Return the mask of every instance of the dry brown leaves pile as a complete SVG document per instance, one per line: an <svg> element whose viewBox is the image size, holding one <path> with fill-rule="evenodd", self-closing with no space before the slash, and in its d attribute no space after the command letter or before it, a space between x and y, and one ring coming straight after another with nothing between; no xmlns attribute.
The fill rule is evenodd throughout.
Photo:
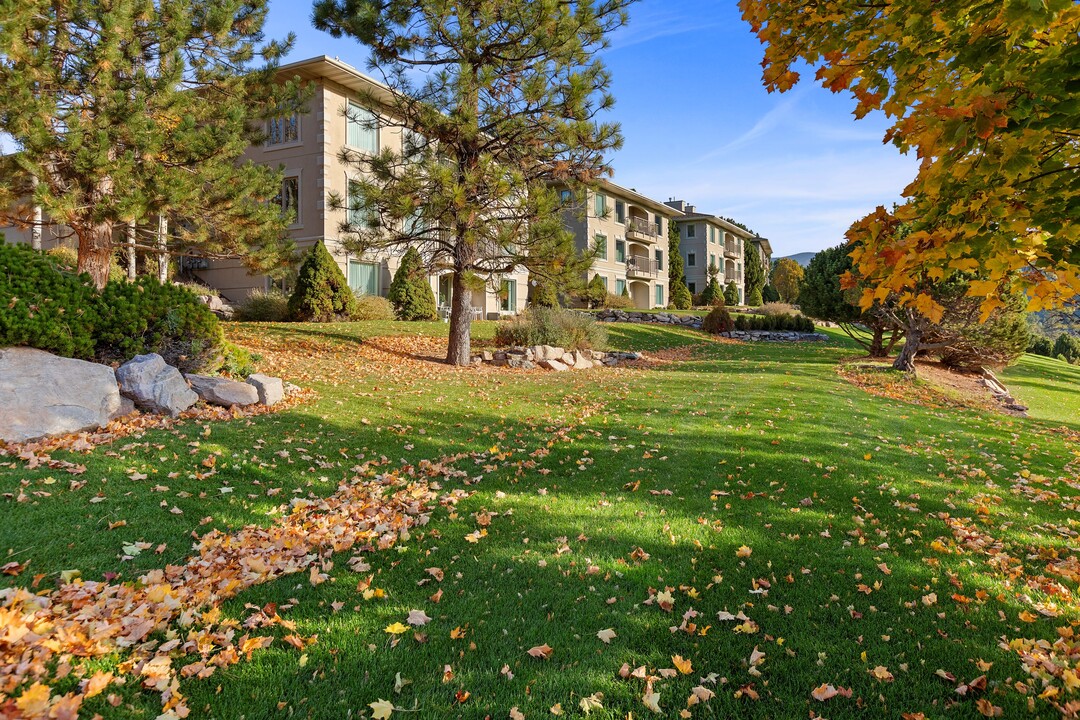
<svg viewBox="0 0 1080 720"><path fill-rule="evenodd" d="M250 635L234 620L222 619L218 605L244 589L292 573L309 572L312 584L325 581L333 552L382 550L408 537L410 528L426 524L433 504L454 505L467 494L459 489L439 497L437 477L456 477L459 473L448 463L425 464L377 474L377 464L361 465L356 476L327 499L293 499L289 514L271 527L247 526L232 534L212 531L199 539L195 554L185 564L149 572L130 585L70 579L55 590L36 594L20 587L0 590L0 718L75 718L84 700L126 682L126 675L162 696L163 718L184 718L189 712L179 691L179 677L206 677L273 643L272 637ZM126 658L114 672L90 672L83 661L108 655L125 650ZM52 685L70 676L81 679L75 691L54 695ZM286 624L274 610L263 625ZM314 640L292 637L300 648Z"/></svg>

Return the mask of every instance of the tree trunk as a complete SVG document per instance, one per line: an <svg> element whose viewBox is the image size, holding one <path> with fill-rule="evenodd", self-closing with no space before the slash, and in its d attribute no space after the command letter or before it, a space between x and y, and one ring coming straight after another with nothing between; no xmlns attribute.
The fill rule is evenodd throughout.
<svg viewBox="0 0 1080 720"><path fill-rule="evenodd" d="M42 251L43 214L41 205L34 202L32 210L31 243L31 248L37 251ZM32 186L35 190L39 182L36 176L31 178Z"/></svg>
<svg viewBox="0 0 1080 720"><path fill-rule="evenodd" d="M453 293L451 301L451 312L449 320L450 330L448 351L446 359L447 364L460 366L469 365L471 352L471 331L472 309L471 302L472 292L466 288L464 283L463 272L455 270L453 277Z"/></svg>
<svg viewBox="0 0 1080 720"><path fill-rule="evenodd" d="M868 352L871 358L879 358L888 357L884 349L884 328L878 326L872 327L873 335Z"/></svg>
<svg viewBox="0 0 1080 720"><path fill-rule="evenodd" d="M909 317L905 334L905 341L900 353L894 362L893 368L907 372L915 373L914 359L920 348L924 330L922 319L909 312Z"/></svg>
<svg viewBox="0 0 1080 720"><path fill-rule="evenodd" d="M164 285L168 280L168 271L169 257L167 251L167 242L168 220L164 214L159 214L158 219L157 244L158 252L158 280Z"/></svg>
<svg viewBox="0 0 1080 720"><path fill-rule="evenodd" d="M90 226L81 230L76 230L78 237L78 256L77 271L81 273L88 273L98 290L103 289L108 280L112 256L112 238L113 228L111 223L106 222Z"/></svg>
<svg viewBox="0 0 1080 720"><path fill-rule="evenodd" d="M136 280L136 223L132 221L128 223L126 233L126 249L127 271L127 277L130 282Z"/></svg>

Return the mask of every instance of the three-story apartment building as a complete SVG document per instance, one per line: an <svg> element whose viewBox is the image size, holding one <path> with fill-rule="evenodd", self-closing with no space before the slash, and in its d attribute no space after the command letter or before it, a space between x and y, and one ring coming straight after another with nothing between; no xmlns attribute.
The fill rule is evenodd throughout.
<svg viewBox="0 0 1080 720"><path fill-rule="evenodd" d="M602 180L596 190L588 190L585 197L574 198L569 189L561 188L564 225L573 232L579 249L597 248L597 255L587 280L599 275L608 292L618 295L628 295L637 309L664 308L669 303L668 282L668 223L680 213L671 207L609 181Z"/></svg>
<svg viewBox="0 0 1080 720"><path fill-rule="evenodd" d="M344 273L351 288L360 293L385 296L402 257L397 253L362 255L351 254L340 241L342 224L347 212L330 207L329 198L333 194L348 201L355 189L355 180L363 169L341 162L340 153L345 148L371 153L387 148L400 153L404 128L360 98L373 96L376 100L390 91L386 87L340 60L322 56L280 67L280 77L299 77L314 86L306 113L273 118L267 123L265 143L249 148L244 159L284 169L284 179L277 200L285 211L295 211L295 219L288 232L301 251L322 239ZM193 270L198 277L230 299L238 302L254 290L270 288L270 277L249 275L239 261L205 261ZM472 305L477 319L517 313L525 308L528 274L521 270L498 279L499 287L473 291ZM451 276L447 272L431 275L430 283L441 308L449 308L452 289Z"/></svg>
<svg viewBox="0 0 1080 720"><path fill-rule="evenodd" d="M680 235L680 252L684 260L684 272L688 288L692 294L703 293L709 282L709 266L715 266L719 272L717 278L722 287L733 281L739 292L739 304L745 304L744 273L745 269L744 260L748 247L755 235L717 216L698 212L696 207L682 200L670 200L665 204L679 212L675 219Z"/></svg>

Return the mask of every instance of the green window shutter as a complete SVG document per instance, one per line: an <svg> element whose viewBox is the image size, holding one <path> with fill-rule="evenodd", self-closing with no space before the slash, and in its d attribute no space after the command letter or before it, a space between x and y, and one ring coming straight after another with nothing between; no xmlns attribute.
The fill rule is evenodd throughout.
<svg viewBox="0 0 1080 720"><path fill-rule="evenodd" d="M662 307L664 304L664 289L662 285L657 285L655 289L656 305Z"/></svg>

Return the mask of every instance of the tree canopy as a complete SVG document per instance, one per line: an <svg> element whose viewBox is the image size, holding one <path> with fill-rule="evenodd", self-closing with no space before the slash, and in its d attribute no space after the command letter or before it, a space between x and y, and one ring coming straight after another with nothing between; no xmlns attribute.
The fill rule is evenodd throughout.
<svg viewBox="0 0 1080 720"><path fill-rule="evenodd" d="M607 34L625 23L628 0L468 0L453 4L440 0L319 0L315 6L314 25L336 36L351 36L370 49L370 68L386 82L389 97L367 98L384 121L404 128L401 151L384 147L375 152L343 151L342 160L362 171L347 198L332 198L330 203L349 212L342 239L354 252L391 251L417 244L429 268L449 270L454 277L447 362L463 365L470 360L470 288L485 284L496 288L501 277L522 268L565 291L584 278L592 257L575 249L573 237L562 225L563 203L585 202L585 188L609 172L603 153L622 144L618 126L598 119L615 101L608 91L611 78L596 54L607 45ZM569 201L561 197L555 187L570 188Z"/></svg>
<svg viewBox="0 0 1080 720"><path fill-rule="evenodd" d="M783 302L792 303L797 300L805 272L801 265L791 258L782 258L774 261L771 273L771 285L775 288Z"/></svg>
<svg viewBox="0 0 1080 720"><path fill-rule="evenodd" d="M27 214L18 201L42 207L47 222L70 227L79 241L78 269L89 273L99 288L105 283L118 229L132 225L150 228L148 235L158 235L157 215L177 215L171 231L178 252L214 257L241 257L251 270L267 271L292 259L281 208L266 202L282 190L279 172L236 160L262 134L255 120L296 111L302 98L294 84L276 82L274 64L292 42L264 42L262 32L268 0L129 0L118 2L27 0L4 3L0 30L0 131L9 134L21 150L14 158L22 183L8 177L0 187L0 212L9 223L26 224Z"/></svg>
<svg viewBox="0 0 1080 720"><path fill-rule="evenodd" d="M898 292L902 302L939 317L942 310L930 293L913 290L922 275L934 281L979 269L981 279L970 284L967 292L981 300L984 317L1005 303L1002 290L1011 285L1027 293L1031 310L1058 305L1080 292L1080 4L1071 1L944 3L933 0L891 0L858 4L837 0L798 4L781 0L739 0L743 16L765 45L763 80L769 90L787 91L799 80L798 63L810 63L824 88L853 93L857 118L880 110L894 122L885 137L903 152L914 150L921 161L917 177L904 191L910 202L897 212L912 228L903 238L883 231L888 222L883 209L867 218L853 259L867 285L864 307L881 293Z"/></svg>

